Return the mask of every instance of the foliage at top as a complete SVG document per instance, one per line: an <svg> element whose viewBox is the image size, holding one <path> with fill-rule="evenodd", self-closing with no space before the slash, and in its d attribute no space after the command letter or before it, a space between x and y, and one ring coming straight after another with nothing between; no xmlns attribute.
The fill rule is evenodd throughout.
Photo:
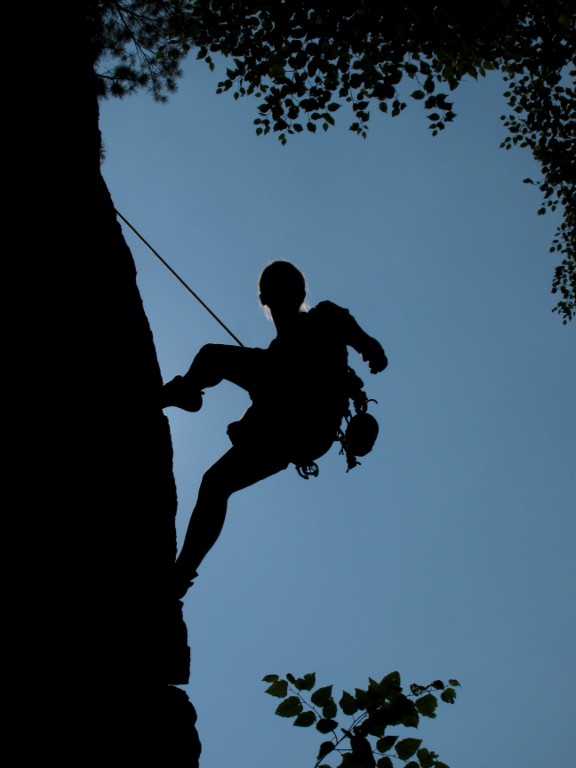
<svg viewBox="0 0 576 768"><path fill-rule="evenodd" d="M367 689L356 688L354 694L344 691L337 703L333 695L333 685L316 687L316 674L310 673L298 678L288 673L284 679L275 674L264 676L263 681L270 684L265 692L282 700L275 709L279 717L293 718L293 726L308 727L314 725L319 734L332 737L321 741L313 768L393 768L395 760L408 768L448 768L435 753L422 745L422 739L386 733L389 727L417 728L421 717L435 718L438 700L451 704L455 702L458 680L449 680L447 686L439 679L426 686L412 684L408 693L403 692L399 672L392 672L378 682L370 677ZM342 716L349 718L345 726L339 725Z"/></svg>
<svg viewBox="0 0 576 768"><path fill-rule="evenodd" d="M169 94L176 92L178 79L182 76L181 62L187 54L180 46L166 47L171 39L184 34L184 3L179 0L87 0L87 21L92 61L97 77L98 96L103 97L123 97L141 90L148 90L156 101L166 102Z"/></svg>
<svg viewBox="0 0 576 768"><path fill-rule="evenodd" d="M422 105L434 136L456 118L452 96L463 79L483 77L489 71L500 71L507 85L505 97L509 112L501 117L508 134L501 146L506 149L517 146L529 149L541 169L541 178L524 180L538 186L544 198L539 213L558 210L564 215L550 249L564 257L555 273L551 291L559 297L555 310L566 324L576 313L576 5L573 0L488 0L470 5L457 0L343 0L339 3L324 0L93 0L92 35L101 94L122 96L144 86L160 101L175 88L181 62L192 50L213 69L216 54L227 63L225 78L218 84L218 92L231 91L235 97L252 96L259 100L255 122L257 134L275 133L281 142L302 131L328 130L344 105L352 115L350 130L365 138L374 111L397 117L411 101Z"/></svg>

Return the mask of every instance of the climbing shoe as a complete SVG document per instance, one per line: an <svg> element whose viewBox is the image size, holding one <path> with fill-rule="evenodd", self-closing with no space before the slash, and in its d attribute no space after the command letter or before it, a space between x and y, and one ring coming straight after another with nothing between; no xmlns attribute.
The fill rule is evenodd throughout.
<svg viewBox="0 0 576 768"><path fill-rule="evenodd" d="M178 600L182 600L185 596L188 591L193 584L198 575L195 571L192 575L185 578L180 575L176 573L174 583L174 587L175 595Z"/></svg>
<svg viewBox="0 0 576 768"><path fill-rule="evenodd" d="M204 393L200 390L191 388L183 376L176 376L175 378L163 385L161 392L161 409L172 406L174 406L189 412L196 412L200 410L203 402L202 397Z"/></svg>

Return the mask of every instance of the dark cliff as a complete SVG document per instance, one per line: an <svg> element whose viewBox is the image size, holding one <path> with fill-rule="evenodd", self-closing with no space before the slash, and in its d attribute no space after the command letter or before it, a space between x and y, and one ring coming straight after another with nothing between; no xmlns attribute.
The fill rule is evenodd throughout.
<svg viewBox="0 0 576 768"><path fill-rule="evenodd" d="M29 57L34 81L17 83L22 97L12 105L11 158L5 216L13 256L3 284L12 308L5 371L14 382L5 416L6 496L12 499L4 517L5 561L12 563L4 622L7 645L5 675L17 681L5 700L9 714L10 763L32 765L48 762L62 766L123 765L197 766L201 749L196 726L196 712L182 687L190 675L190 651L180 602L172 596L171 579L176 550L176 495L169 424L157 402L162 381L153 340L137 286L135 268L101 172L98 106L84 30L74 8L40 7L29 19L34 38Z"/></svg>

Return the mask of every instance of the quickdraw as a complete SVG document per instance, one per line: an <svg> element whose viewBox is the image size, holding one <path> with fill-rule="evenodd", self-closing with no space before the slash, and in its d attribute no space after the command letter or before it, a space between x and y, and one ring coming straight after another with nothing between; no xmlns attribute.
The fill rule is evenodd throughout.
<svg viewBox="0 0 576 768"><path fill-rule="evenodd" d="M314 461L313 463L302 465L296 465L296 469L301 478L307 479L310 477L317 477L319 473L318 465Z"/></svg>

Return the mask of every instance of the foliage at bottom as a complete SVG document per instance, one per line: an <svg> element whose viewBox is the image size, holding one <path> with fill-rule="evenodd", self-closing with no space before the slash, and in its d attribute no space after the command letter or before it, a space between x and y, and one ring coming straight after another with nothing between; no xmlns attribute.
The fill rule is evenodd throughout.
<svg viewBox="0 0 576 768"><path fill-rule="evenodd" d="M386 732L390 727L399 726L417 729L421 717L435 718L439 700L453 705L460 683L452 678L446 685L439 679L427 685L411 684L406 694L403 690L399 672L392 672L378 682L370 677L367 689L356 688L353 694L344 690L338 702L333 695L333 685L316 687L316 673L309 673L297 678L290 673L284 678L274 674L266 675L262 680L269 685L265 692L281 700L275 712L279 717L292 718L294 726L305 727L314 726L321 736L328 737L320 743L314 768L394 768L395 764L402 764L407 768L449 768L436 753L423 746L421 738L403 738ZM341 726L342 716L348 720Z"/></svg>

